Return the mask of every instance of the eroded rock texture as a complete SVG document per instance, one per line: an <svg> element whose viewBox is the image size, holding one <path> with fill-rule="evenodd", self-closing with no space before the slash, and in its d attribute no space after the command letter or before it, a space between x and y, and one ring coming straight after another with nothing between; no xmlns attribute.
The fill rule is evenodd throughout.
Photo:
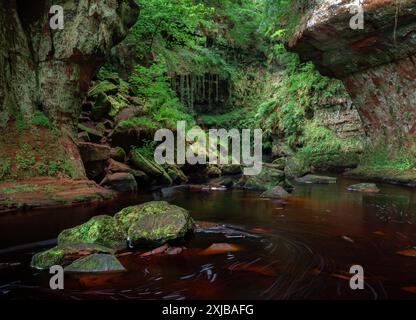
<svg viewBox="0 0 416 320"><path fill-rule="evenodd" d="M138 8L134 0L62 0L58 1L46 0L31 1L19 0L3 0L0 4L0 119L3 127L12 114L20 113L28 118L36 110L43 110L55 124L72 127L76 122L79 116L83 94L88 88L92 77L97 68L102 64L105 56L113 46L124 38L130 26L137 20ZM61 5L64 10L64 30L51 30L49 23L51 16L49 12L52 5Z"/></svg>
<svg viewBox="0 0 416 320"><path fill-rule="evenodd" d="M350 21L353 15L350 11L351 6L358 2L354 0L320 0L312 11L305 19L305 23L292 38L289 44L290 49L300 54L302 60L312 60L323 74L342 79L356 104L367 133L374 138L378 136L411 141L416 129L416 0L362 0L365 16L363 30L354 30L350 28Z"/></svg>

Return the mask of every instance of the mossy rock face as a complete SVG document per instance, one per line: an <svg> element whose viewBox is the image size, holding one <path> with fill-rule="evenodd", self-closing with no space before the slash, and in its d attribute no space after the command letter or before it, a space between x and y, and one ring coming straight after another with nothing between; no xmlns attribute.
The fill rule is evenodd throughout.
<svg viewBox="0 0 416 320"><path fill-rule="evenodd" d="M184 237L187 233L193 229L193 220L190 216L188 211L180 207L168 203L164 201L155 201L136 206L125 208L114 217L123 230L131 247L148 246L155 246L160 245L169 241Z"/></svg>
<svg viewBox="0 0 416 320"><path fill-rule="evenodd" d="M66 252L65 250L57 247L49 250L38 253L33 256L31 262L31 267L40 270L46 270L51 268L52 266L57 265L61 265L64 263Z"/></svg>
<svg viewBox="0 0 416 320"><path fill-rule="evenodd" d="M286 181L284 172L280 170L274 168L263 166L261 173L257 175L249 176L244 177L245 181L243 184L243 188L251 190L264 191L268 190L276 186L289 187L288 183Z"/></svg>
<svg viewBox="0 0 416 320"><path fill-rule="evenodd" d="M93 244L97 244L109 248L118 250L126 247L126 242L122 231L114 219L109 216L98 216L91 219L91 220L84 224L71 229L64 230L58 237L58 246L62 247L63 246L84 244L88 243Z"/></svg>
<svg viewBox="0 0 416 320"><path fill-rule="evenodd" d="M74 273L92 273L115 272L123 272L127 270L124 267L120 262L114 255L102 254L94 254L77 260L68 266L64 270L65 272Z"/></svg>
<svg viewBox="0 0 416 320"><path fill-rule="evenodd" d="M172 179L165 170L165 169L154 161L142 155L139 150L135 149L131 153L131 162L134 167L142 171L151 177L157 178L161 183L170 185L173 183Z"/></svg>

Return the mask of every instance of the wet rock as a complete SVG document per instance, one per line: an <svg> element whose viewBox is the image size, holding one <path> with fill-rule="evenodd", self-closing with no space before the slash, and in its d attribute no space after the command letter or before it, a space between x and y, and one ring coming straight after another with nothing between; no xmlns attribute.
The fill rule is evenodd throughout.
<svg viewBox="0 0 416 320"><path fill-rule="evenodd" d="M309 184L335 184L337 183L337 179L332 177L323 176L313 175L307 175L301 178L297 178L296 180L298 183Z"/></svg>
<svg viewBox="0 0 416 320"><path fill-rule="evenodd" d="M82 142L90 142L91 140L88 133L84 131L85 132L80 132L78 135L78 140Z"/></svg>
<svg viewBox="0 0 416 320"><path fill-rule="evenodd" d="M84 244L97 244L111 249L118 250L122 249L126 247L126 241L121 228L111 216L98 216L93 218L85 224L69 229L63 231L58 237L58 246L61 247Z"/></svg>
<svg viewBox="0 0 416 320"><path fill-rule="evenodd" d="M138 186L135 178L132 174L128 173L124 173L120 173L108 174L105 178L101 183L101 185L109 186L113 189L120 192L124 193L131 192L135 192L138 190Z"/></svg>
<svg viewBox="0 0 416 320"><path fill-rule="evenodd" d="M166 166L165 170L167 173L171 178L173 182L178 183L184 183L188 182L188 178L184 173L178 166L174 165L169 165L167 166Z"/></svg>
<svg viewBox="0 0 416 320"><path fill-rule="evenodd" d="M121 147L126 151L130 150L134 146L142 146L144 141L153 141L156 128L142 124L138 125L134 124L134 120L129 119L131 120L119 122L116 126L111 135L112 144Z"/></svg>
<svg viewBox="0 0 416 320"><path fill-rule="evenodd" d="M134 247L143 246L155 246L160 245L174 239L182 238L193 229L193 221L188 211L180 207L168 203L164 201L159 202L155 201L136 206L126 208L116 214L115 218L117 222L121 227L129 242L130 246Z"/></svg>
<svg viewBox="0 0 416 320"><path fill-rule="evenodd" d="M81 132L85 132L87 133L89 138L90 138L90 141L97 143L102 142L100 141L104 138L104 134L94 128L92 128L80 123L79 125L78 123L78 128Z"/></svg>
<svg viewBox="0 0 416 320"><path fill-rule="evenodd" d="M242 169L241 165L235 165L232 164L228 165L221 165L220 168L223 176L224 175L237 175L242 174Z"/></svg>
<svg viewBox="0 0 416 320"><path fill-rule="evenodd" d="M366 193L376 193L380 192L380 191L376 184L372 183L363 183L354 185L348 187L348 191Z"/></svg>
<svg viewBox="0 0 416 320"><path fill-rule="evenodd" d="M239 186L245 189L251 190L264 191L272 188L276 186L290 187L286 179L285 174L283 171L272 168L265 166L264 165L261 172L259 175L249 176L244 176L240 182L239 181Z"/></svg>
<svg viewBox="0 0 416 320"><path fill-rule="evenodd" d="M225 243L216 243L214 244L213 244L208 248L201 252L200 255L212 255L223 254L240 251L243 249L241 247L233 244Z"/></svg>
<svg viewBox="0 0 416 320"><path fill-rule="evenodd" d="M102 119L107 115L108 115L111 110L111 104L108 99L108 96L105 94L100 94L95 97L95 100L91 108L91 116L93 120L98 121Z"/></svg>
<svg viewBox="0 0 416 320"><path fill-rule="evenodd" d="M40 270L46 270L55 265L61 265L64 263L66 254L64 249L58 248L57 247L46 251L35 254L32 258L31 263L31 267Z"/></svg>
<svg viewBox="0 0 416 320"><path fill-rule="evenodd" d="M287 161L284 171L286 175L289 179L301 177L311 172L311 168L305 164L302 160L295 158L289 158Z"/></svg>
<svg viewBox="0 0 416 320"><path fill-rule="evenodd" d="M120 262L114 255L100 254L94 254L77 260L65 268L65 272L72 273L92 273L115 272L123 272L127 270L124 267Z"/></svg>
<svg viewBox="0 0 416 320"><path fill-rule="evenodd" d="M206 171L206 175L210 178L219 177L221 176L222 172L220 168L216 166L209 166Z"/></svg>
<svg viewBox="0 0 416 320"><path fill-rule="evenodd" d="M134 149L131 153L131 162L134 167L142 171L151 177L157 178L161 183L169 185L173 183L172 179L165 170L165 169L154 161L142 155L138 149Z"/></svg>
<svg viewBox="0 0 416 320"><path fill-rule="evenodd" d="M105 176L106 162L107 161L96 161L94 162L89 162L84 164L86 173L88 178L95 181L99 183L103 178Z"/></svg>
<svg viewBox="0 0 416 320"><path fill-rule="evenodd" d="M262 193L260 197L265 198L285 198L289 196L290 195L284 188L280 186L276 186Z"/></svg>
<svg viewBox="0 0 416 320"><path fill-rule="evenodd" d="M127 120L142 114L143 112L143 107L127 107L129 108L125 108L118 113L115 119L117 123L118 122L119 122Z"/></svg>
<svg viewBox="0 0 416 320"><path fill-rule="evenodd" d="M285 168L287 164L287 158L283 158L285 157L281 158L280 158L273 161L272 163L277 169L281 170L285 170Z"/></svg>
<svg viewBox="0 0 416 320"><path fill-rule="evenodd" d="M94 98L102 94L110 94L108 95L114 94L118 92L118 87L113 83L107 80L104 80L99 82L90 89L88 93L88 96Z"/></svg>
<svg viewBox="0 0 416 320"><path fill-rule="evenodd" d="M78 145L79 150L83 161L85 165L85 163L101 161L106 161L110 158L111 148L108 146L104 145L85 142L80 142Z"/></svg>
<svg viewBox="0 0 416 320"><path fill-rule="evenodd" d="M119 162L124 162L126 158L126 153L123 148L120 147L116 147L111 149L110 154L111 159L112 159Z"/></svg>

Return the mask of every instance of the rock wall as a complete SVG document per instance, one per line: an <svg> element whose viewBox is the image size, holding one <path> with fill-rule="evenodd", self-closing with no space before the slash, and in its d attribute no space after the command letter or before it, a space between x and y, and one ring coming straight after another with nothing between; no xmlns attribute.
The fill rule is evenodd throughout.
<svg viewBox="0 0 416 320"><path fill-rule="evenodd" d="M350 101L338 105L316 110L314 114L314 120L326 127L330 129L341 139L346 139L356 137L363 137L365 134L360 116L354 105Z"/></svg>
<svg viewBox="0 0 416 320"><path fill-rule="evenodd" d="M78 121L83 95L88 88L95 71L103 62L105 56L115 44L122 40L127 33L128 29L137 19L138 8L134 0L63 0L59 1L45 0L34 1L14 0L3 0L0 4L0 119L3 127L11 116L21 112L28 119L35 110L43 110L55 124L72 127ZM51 16L49 12L52 5L61 5L64 10L64 30L51 30L49 23Z"/></svg>
<svg viewBox="0 0 416 320"><path fill-rule="evenodd" d="M119 42L127 35L128 29L137 19L139 8L134 0L39 0L35 1L15 0L1 0L0 5L0 136L9 138L0 141L0 166L4 171L0 176L0 180L5 176L16 180L27 177L51 175L47 167L56 167L57 163L64 164L67 170L72 172L71 177L84 178L85 172L78 149L72 137L81 111L81 102L90 85L90 81L112 47ZM43 111L49 119L61 132L57 134L51 131L29 131L30 125L22 129L18 121L30 124L36 111ZM52 5L62 5L64 17L64 28L60 30L52 30L49 23L52 16L49 12ZM24 153L26 164L31 166L30 172L20 170L19 161ZM51 140L56 148L51 152Z"/></svg>
<svg viewBox="0 0 416 320"><path fill-rule="evenodd" d="M350 21L353 16L349 9L358 2L354 0L321 0L305 18L302 26L293 36L289 43L289 49L298 53L303 60L307 61L312 60L323 74L338 78L343 80L357 108L364 125L367 134L374 139L381 136L393 140L403 141L412 144L416 126L416 0L362 0L364 12L364 30L354 30L350 28Z"/></svg>

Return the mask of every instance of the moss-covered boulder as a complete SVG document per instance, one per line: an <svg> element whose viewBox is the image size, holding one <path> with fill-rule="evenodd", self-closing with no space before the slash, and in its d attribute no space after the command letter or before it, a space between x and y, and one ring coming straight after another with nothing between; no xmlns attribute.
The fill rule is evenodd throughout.
<svg viewBox="0 0 416 320"><path fill-rule="evenodd" d="M94 254L83 258L78 259L64 269L65 272L72 273L92 273L115 272L123 272L127 270L124 267L120 262L114 255L102 254Z"/></svg>
<svg viewBox="0 0 416 320"><path fill-rule="evenodd" d="M230 165L221 165L220 168L223 176L224 175L237 175L242 174L242 166L240 165L228 164Z"/></svg>
<svg viewBox="0 0 416 320"><path fill-rule="evenodd" d="M133 149L131 153L131 162L134 167L142 171L150 176L155 178L161 183L169 185L173 183L172 179L162 166L158 164L153 160L148 158L141 153L139 149Z"/></svg>
<svg viewBox="0 0 416 320"><path fill-rule="evenodd" d="M118 173L108 174L105 178L102 183L100 184L109 186L113 189L120 192L125 193L129 193L136 192L138 188L137 182L136 181L135 176L129 173L120 172Z"/></svg>
<svg viewBox="0 0 416 320"><path fill-rule="evenodd" d="M287 163L287 158L282 157L282 158L275 159L272 163L277 169L281 170L285 170Z"/></svg>
<svg viewBox="0 0 416 320"><path fill-rule="evenodd" d="M207 167L206 171L206 175L210 178L220 177L222 175L222 171L221 170L218 166L212 165L211 165Z"/></svg>
<svg viewBox="0 0 416 320"><path fill-rule="evenodd" d="M88 243L101 245L105 247L117 250L122 249L126 247L126 243L124 235L120 227L112 217L103 215L92 218L92 219L86 223L71 229L64 230L58 237L58 246L63 247L63 246L76 245Z"/></svg>
<svg viewBox="0 0 416 320"><path fill-rule="evenodd" d="M187 233L193 229L193 221L188 211L180 207L168 203L164 201L156 201L126 208L116 214L115 219L122 229L131 247L148 246L157 246L172 240L184 237Z"/></svg>
<svg viewBox="0 0 416 320"><path fill-rule="evenodd" d="M124 162L126 158L126 153L123 148L119 147L117 147L112 149L111 150L110 155L111 159L112 159L119 162Z"/></svg>
<svg viewBox="0 0 416 320"><path fill-rule="evenodd" d="M51 268L52 266L57 265L61 265L64 263L66 254L65 250L61 248L56 247L49 250L38 253L33 256L31 262L31 267L40 270L46 270Z"/></svg>
<svg viewBox="0 0 416 320"><path fill-rule="evenodd" d="M276 186L280 186L284 187L291 188L291 186L286 180L285 173L282 171L271 167L263 166L261 173L257 175L243 177L242 181L239 185L245 189L252 190L261 191L265 191L270 189Z"/></svg>
<svg viewBox="0 0 416 320"><path fill-rule="evenodd" d="M311 172L311 168L302 160L295 157L287 159L286 165L284 171L287 177L287 178L291 179L301 177Z"/></svg>
<svg viewBox="0 0 416 320"><path fill-rule="evenodd" d="M285 198L289 196L290 195L284 188L280 186L276 186L268 190L261 194L261 197L264 198Z"/></svg>

